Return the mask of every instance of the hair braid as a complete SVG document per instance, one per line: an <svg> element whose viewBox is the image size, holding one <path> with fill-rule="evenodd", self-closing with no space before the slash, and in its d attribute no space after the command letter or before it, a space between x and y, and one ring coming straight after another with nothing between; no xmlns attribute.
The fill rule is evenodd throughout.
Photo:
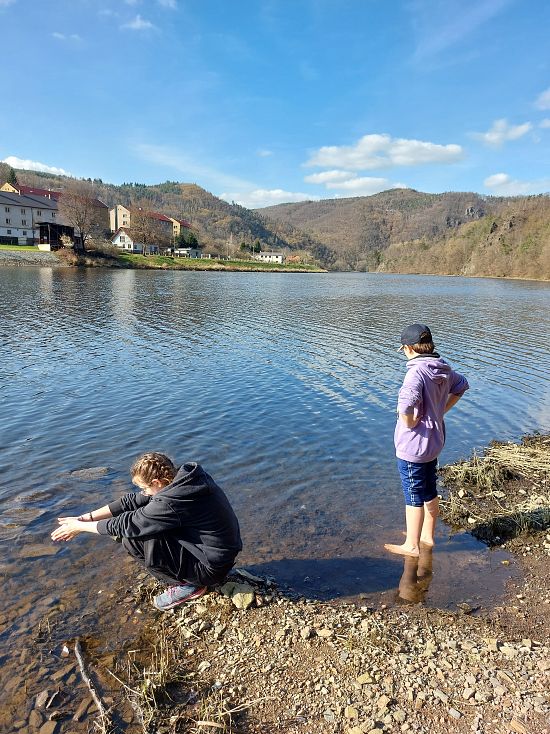
<svg viewBox="0 0 550 734"><path fill-rule="evenodd" d="M148 484L155 480L168 480L170 483L174 478L176 474L176 468L170 458L164 454L155 452L146 452L136 459L131 468L130 473L132 478L139 478Z"/></svg>

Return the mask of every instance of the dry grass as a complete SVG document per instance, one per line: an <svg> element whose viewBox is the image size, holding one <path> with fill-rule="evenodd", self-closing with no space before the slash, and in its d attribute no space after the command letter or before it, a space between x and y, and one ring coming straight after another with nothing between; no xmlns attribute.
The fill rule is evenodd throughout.
<svg viewBox="0 0 550 734"><path fill-rule="evenodd" d="M550 527L550 436L535 435L524 438L521 444L511 443L492 443L481 457L475 453L470 460L443 467L441 474L450 493L441 506L443 518L454 526L470 530L476 537L489 543L498 542L502 539L514 537L528 530L542 530Z"/></svg>

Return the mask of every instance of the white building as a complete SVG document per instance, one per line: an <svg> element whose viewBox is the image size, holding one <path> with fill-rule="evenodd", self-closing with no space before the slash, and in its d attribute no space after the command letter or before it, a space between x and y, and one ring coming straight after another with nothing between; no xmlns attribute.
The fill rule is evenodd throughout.
<svg viewBox="0 0 550 734"><path fill-rule="evenodd" d="M40 226L57 225L57 201L53 199L48 199L44 197L23 195L4 191L0 191L0 243L22 245L34 245L39 238Z"/></svg>
<svg viewBox="0 0 550 734"><path fill-rule="evenodd" d="M130 234L128 229L121 227L111 236L111 243L124 252L131 254L143 254L143 244L138 242L134 242ZM157 245L149 245L147 249L149 253L154 254L158 253L159 249Z"/></svg>
<svg viewBox="0 0 550 734"><path fill-rule="evenodd" d="M196 247L178 247L173 250L173 254L178 257L197 258L202 258L202 250Z"/></svg>
<svg viewBox="0 0 550 734"><path fill-rule="evenodd" d="M260 252L253 255L254 259L265 262L283 264L285 257L283 253L279 252L269 251L271 252Z"/></svg>

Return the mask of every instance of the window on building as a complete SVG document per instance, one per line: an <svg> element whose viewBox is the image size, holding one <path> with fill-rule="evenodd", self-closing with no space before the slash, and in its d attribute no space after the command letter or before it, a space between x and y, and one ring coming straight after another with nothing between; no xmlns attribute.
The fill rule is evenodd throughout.
<svg viewBox="0 0 550 734"><path fill-rule="evenodd" d="M27 225L27 223L26 219L22 219L21 222L22 225L25 226Z"/></svg>
<svg viewBox="0 0 550 734"><path fill-rule="evenodd" d="M42 216L42 212L41 210L37 210L37 214L38 216Z"/></svg>
<svg viewBox="0 0 550 734"><path fill-rule="evenodd" d="M11 222L10 218L6 218L6 224L10 224Z"/></svg>
<svg viewBox="0 0 550 734"><path fill-rule="evenodd" d="M12 234L12 230L10 229L8 229L6 230L8 235L11 235Z"/></svg>
<svg viewBox="0 0 550 734"><path fill-rule="evenodd" d="M10 212L10 207L5 207L5 212L8 213Z"/></svg>
<svg viewBox="0 0 550 734"><path fill-rule="evenodd" d="M123 235L121 235L120 238L120 242L124 242L126 241L126 237Z"/></svg>
<svg viewBox="0 0 550 734"><path fill-rule="evenodd" d="M26 210L25 208L21 208L21 214L26 214Z"/></svg>
<svg viewBox="0 0 550 734"><path fill-rule="evenodd" d="M23 231L22 235L25 236L27 236L27 231Z"/></svg>
<svg viewBox="0 0 550 734"><path fill-rule="evenodd" d="M56 217L56 213L54 212L51 213L52 218L55 218Z"/></svg>

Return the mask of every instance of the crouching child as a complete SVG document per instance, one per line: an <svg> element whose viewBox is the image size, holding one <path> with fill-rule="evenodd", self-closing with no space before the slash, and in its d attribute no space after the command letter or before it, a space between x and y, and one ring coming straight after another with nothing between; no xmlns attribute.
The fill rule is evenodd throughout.
<svg viewBox="0 0 550 734"><path fill-rule="evenodd" d="M54 541L69 541L82 531L119 538L127 552L145 567L148 572L167 587L165 591L154 598L153 604L162 612L203 595L209 586L222 582L233 566L237 555L242 548L238 520L225 494L212 478L199 464L190 462L177 469L169 458L163 454L151 452L138 457L131 469L132 483L140 489L141 493L129 493L109 504L79 516L58 518L59 526L50 534Z"/></svg>

